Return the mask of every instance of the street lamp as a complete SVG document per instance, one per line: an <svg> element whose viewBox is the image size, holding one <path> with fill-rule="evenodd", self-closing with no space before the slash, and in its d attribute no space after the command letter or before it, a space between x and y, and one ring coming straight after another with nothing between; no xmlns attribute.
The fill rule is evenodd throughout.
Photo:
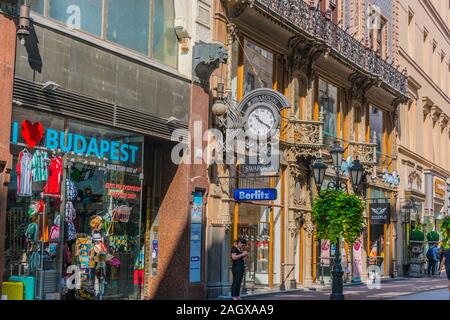
<svg viewBox="0 0 450 320"><path fill-rule="evenodd" d="M323 158L319 157L318 157L313 165L313 169L314 179L316 185L320 193L320 190L324 179L327 167L327 165L323 162Z"/></svg>
<svg viewBox="0 0 450 320"><path fill-rule="evenodd" d="M356 159L353 163L351 167L349 168L351 181L352 185L354 189L355 190L360 183L361 183L363 174L363 168L358 159Z"/></svg>
<svg viewBox="0 0 450 320"><path fill-rule="evenodd" d="M340 253L340 241L338 240L335 247L335 258L332 273L332 292L330 298L332 300L344 300L343 289L343 275L344 273L342 269ZM328 188L333 188L337 191L344 190L348 193L347 185L340 181L340 174L344 151L339 142L336 138L330 151L333 163L333 167L335 171L335 180L328 183ZM322 158L317 158L312 167L314 175L314 180L319 191L321 189L327 167ZM355 160L351 167L349 169L351 182L354 188L354 189L361 183L363 174L363 168L359 160Z"/></svg>

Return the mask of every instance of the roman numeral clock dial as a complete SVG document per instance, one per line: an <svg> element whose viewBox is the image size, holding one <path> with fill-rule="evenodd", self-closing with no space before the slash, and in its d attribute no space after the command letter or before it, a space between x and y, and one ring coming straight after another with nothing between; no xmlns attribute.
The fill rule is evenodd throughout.
<svg viewBox="0 0 450 320"><path fill-rule="evenodd" d="M278 112L268 105L254 105L249 108L246 113L245 120L245 127L247 134L251 137L256 139L267 138L271 137L275 132L278 127L279 121L279 117Z"/></svg>

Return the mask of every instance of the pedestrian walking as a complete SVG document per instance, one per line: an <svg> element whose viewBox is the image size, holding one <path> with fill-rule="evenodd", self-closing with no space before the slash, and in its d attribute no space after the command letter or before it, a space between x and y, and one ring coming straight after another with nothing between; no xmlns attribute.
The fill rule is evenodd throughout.
<svg viewBox="0 0 450 320"><path fill-rule="evenodd" d="M449 297L450 300L450 249L447 249L444 254L444 255L440 271L441 273L445 266L445 268L448 281L448 285Z"/></svg>
<svg viewBox="0 0 450 320"><path fill-rule="evenodd" d="M245 265L244 258L248 255L247 251L243 251L246 244L246 239L240 238L237 242L237 244L233 247L231 251L232 263L232 268L233 280L231 290L231 295L233 300L240 300L240 289L243 277L245 270Z"/></svg>
<svg viewBox="0 0 450 320"><path fill-rule="evenodd" d="M433 277L435 274L437 262L439 261L438 256L438 252L437 243L433 243L431 247L428 250L426 254L426 256L428 260L428 276L430 276L430 272Z"/></svg>

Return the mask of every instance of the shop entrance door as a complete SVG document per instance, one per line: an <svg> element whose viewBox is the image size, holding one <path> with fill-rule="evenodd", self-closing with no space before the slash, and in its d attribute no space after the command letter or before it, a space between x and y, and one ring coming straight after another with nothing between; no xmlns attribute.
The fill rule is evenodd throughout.
<svg viewBox="0 0 450 320"><path fill-rule="evenodd" d="M238 238L242 238L246 240L247 244L245 250L249 253L245 261L245 272L243 282L243 286L248 290L253 290L255 286L255 280L257 260L257 225L244 226L240 225L238 232Z"/></svg>

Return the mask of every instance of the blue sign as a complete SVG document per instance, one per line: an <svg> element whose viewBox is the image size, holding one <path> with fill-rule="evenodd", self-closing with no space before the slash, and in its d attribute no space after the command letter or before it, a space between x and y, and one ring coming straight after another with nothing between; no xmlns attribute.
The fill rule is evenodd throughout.
<svg viewBox="0 0 450 320"><path fill-rule="evenodd" d="M277 198L277 190L275 189L235 189L234 194L234 199L237 201L269 201L276 200Z"/></svg>
<svg viewBox="0 0 450 320"><path fill-rule="evenodd" d="M82 154L88 156L94 156L100 158L106 158L113 161L117 161L134 164L139 160L138 156L139 146L123 143L120 141L111 141L92 137L88 137L70 132L66 133L65 132L47 128L43 136L38 140L46 138L45 139L44 147L53 151L59 149L63 152L73 152L76 154ZM20 127L18 122L13 122L12 126L11 143L14 144L18 144Z"/></svg>
<svg viewBox="0 0 450 320"><path fill-rule="evenodd" d="M201 282L201 265L202 243L202 227L203 205L203 193L199 192L195 192L191 212L191 219L190 242L190 283L197 283Z"/></svg>

